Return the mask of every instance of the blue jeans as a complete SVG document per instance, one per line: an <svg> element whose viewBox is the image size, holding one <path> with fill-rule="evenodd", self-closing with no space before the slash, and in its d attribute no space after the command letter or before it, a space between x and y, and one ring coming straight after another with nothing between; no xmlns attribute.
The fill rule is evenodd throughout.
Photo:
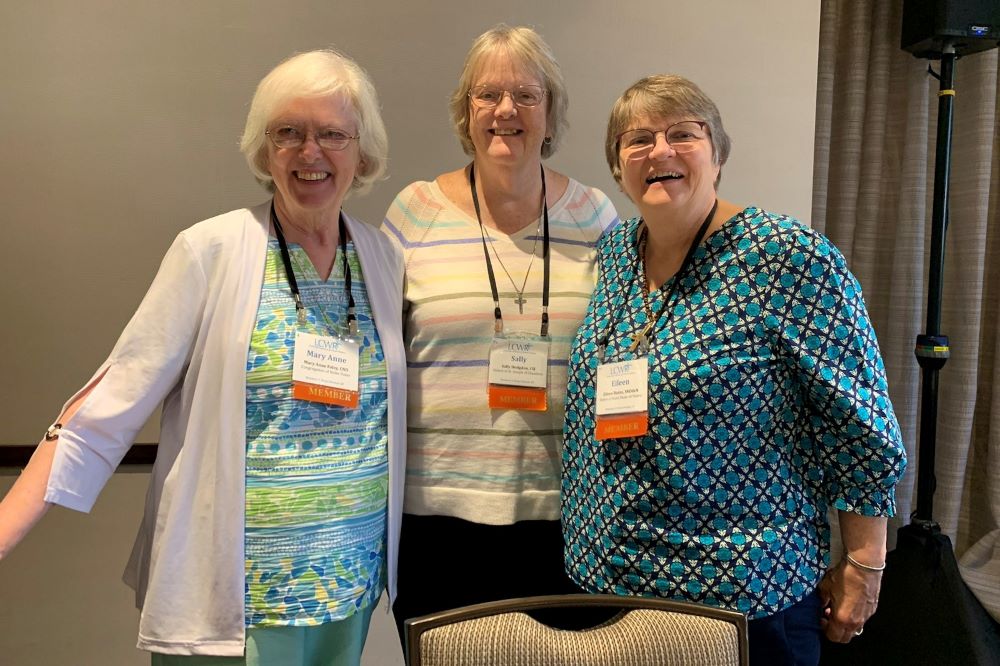
<svg viewBox="0 0 1000 666"><path fill-rule="evenodd" d="M820 660L821 634L820 622L822 611L822 605L818 592L814 591L799 602L773 615L748 621L749 649L751 666L816 666Z"/></svg>

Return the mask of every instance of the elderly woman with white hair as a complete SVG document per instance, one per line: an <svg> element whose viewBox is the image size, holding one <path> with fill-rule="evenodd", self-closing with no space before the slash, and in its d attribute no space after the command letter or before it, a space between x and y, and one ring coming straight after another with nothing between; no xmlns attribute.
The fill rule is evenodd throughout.
<svg viewBox="0 0 1000 666"><path fill-rule="evenodd" d="M271 201L209 219L179 233L150 288L106 362L64 408L0 508L0 559L18 542L53 503L87 512L148 416L162 402L161 434L143 521L126 574L141 610L138 647L153 652L153 664L359 664L371 613L387 583L393 589L404 450L405 373L400 323L402 267L400 253L377 231L347 216L341 208L349 193L364 191L385 172L387 140L372 82L352 60L334 51L315 51L288 58L260 81L240 145L256 178L274 194Z"/></svg>

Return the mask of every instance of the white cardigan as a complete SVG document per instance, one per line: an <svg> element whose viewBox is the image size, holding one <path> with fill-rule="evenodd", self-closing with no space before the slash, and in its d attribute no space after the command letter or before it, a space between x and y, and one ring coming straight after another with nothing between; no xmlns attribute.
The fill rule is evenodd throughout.
<svg viewBox="0 0 1000 666"><path fill-rule="evenodd" d="M165 256L152 285L109 356L88 384L97 383L74 416L62 428L44 500L87 512L156 405L163 403L160 439L142 524L124 578L135 589L140 615L138 648L168 654L238 656L244 653L244 598L245 406L247 350L259 303L270 224L268 204L237 210L200 223L180 233ZM397 556L405 465L406 370L401 330L403 264L398 249L376 230L347 217L347 225L361 264L371 308L386 360L388 383L389 496L388 501L388 587L391 601L395 596Z"/></svg>

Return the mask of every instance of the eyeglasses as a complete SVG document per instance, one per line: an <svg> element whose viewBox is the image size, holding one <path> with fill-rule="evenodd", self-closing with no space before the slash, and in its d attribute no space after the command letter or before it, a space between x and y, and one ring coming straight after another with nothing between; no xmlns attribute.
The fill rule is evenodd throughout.
<svg viewBox="0 0 1000 666"><path fill-rule="evenodd" d="M548 91L540 86L531 84L518 86L512 90L507 90L499 87L485 84L472 87L468 94L473 104L481 108L492 108L500 104L505 94L509 94L513 103L519 107L534 107L542 103Z"/></svg>
<svg viewBox="0 0 1000 666"><path fill-rule="evenodd" d="M283 125L267 130L265 133L274 145L279 148L296 148L302 145L307 139L310 133L308 130L292 125ZM337 151L345 149L352 140L357 140L360 135L353 135L342 129L327 127L313 131L312 135L318 145L322 148Z"/></svg>
<svg viewBox="0 0 1000 666"><path fill-rule="evenodd" d="M707 124L702 121L683 121L671 125L662 130L653 130L645 128L632 129L621 133L617 139L618 152L624 159L640 159L646 157L652 150L656 143L656 136L662 132L666 141L676 153L685 153L693 151L697 148L699 142L709 137L706 131Z"/></svg>

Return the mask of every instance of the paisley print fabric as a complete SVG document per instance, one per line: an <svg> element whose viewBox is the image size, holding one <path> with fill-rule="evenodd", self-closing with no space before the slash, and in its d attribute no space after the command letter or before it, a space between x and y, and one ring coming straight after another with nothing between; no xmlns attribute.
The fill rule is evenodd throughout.
<svg viewBox="0 0 1000 666"><path fill-rule="evenodd" d="M595 376L598 363L635 359L627 350L633 334L646 325L636 243L639 219L629 220L606 237L599 248L600 281L571 352L563 454L563 520L568 571L580 585L593 592L670 597L733 609L755 618L773 614L797 602L814 589L829 563L829 507L870 516L894 513L894 484L906 466L899 428L889 400L883 364L858 284L839 252L825 238L793 219L750 207L729 220L697 249L662 317L655 323L649 355L649 431L645 436L597 442L594 436ZM669 283L649 297L650 312L658 312Z"/></svg>

